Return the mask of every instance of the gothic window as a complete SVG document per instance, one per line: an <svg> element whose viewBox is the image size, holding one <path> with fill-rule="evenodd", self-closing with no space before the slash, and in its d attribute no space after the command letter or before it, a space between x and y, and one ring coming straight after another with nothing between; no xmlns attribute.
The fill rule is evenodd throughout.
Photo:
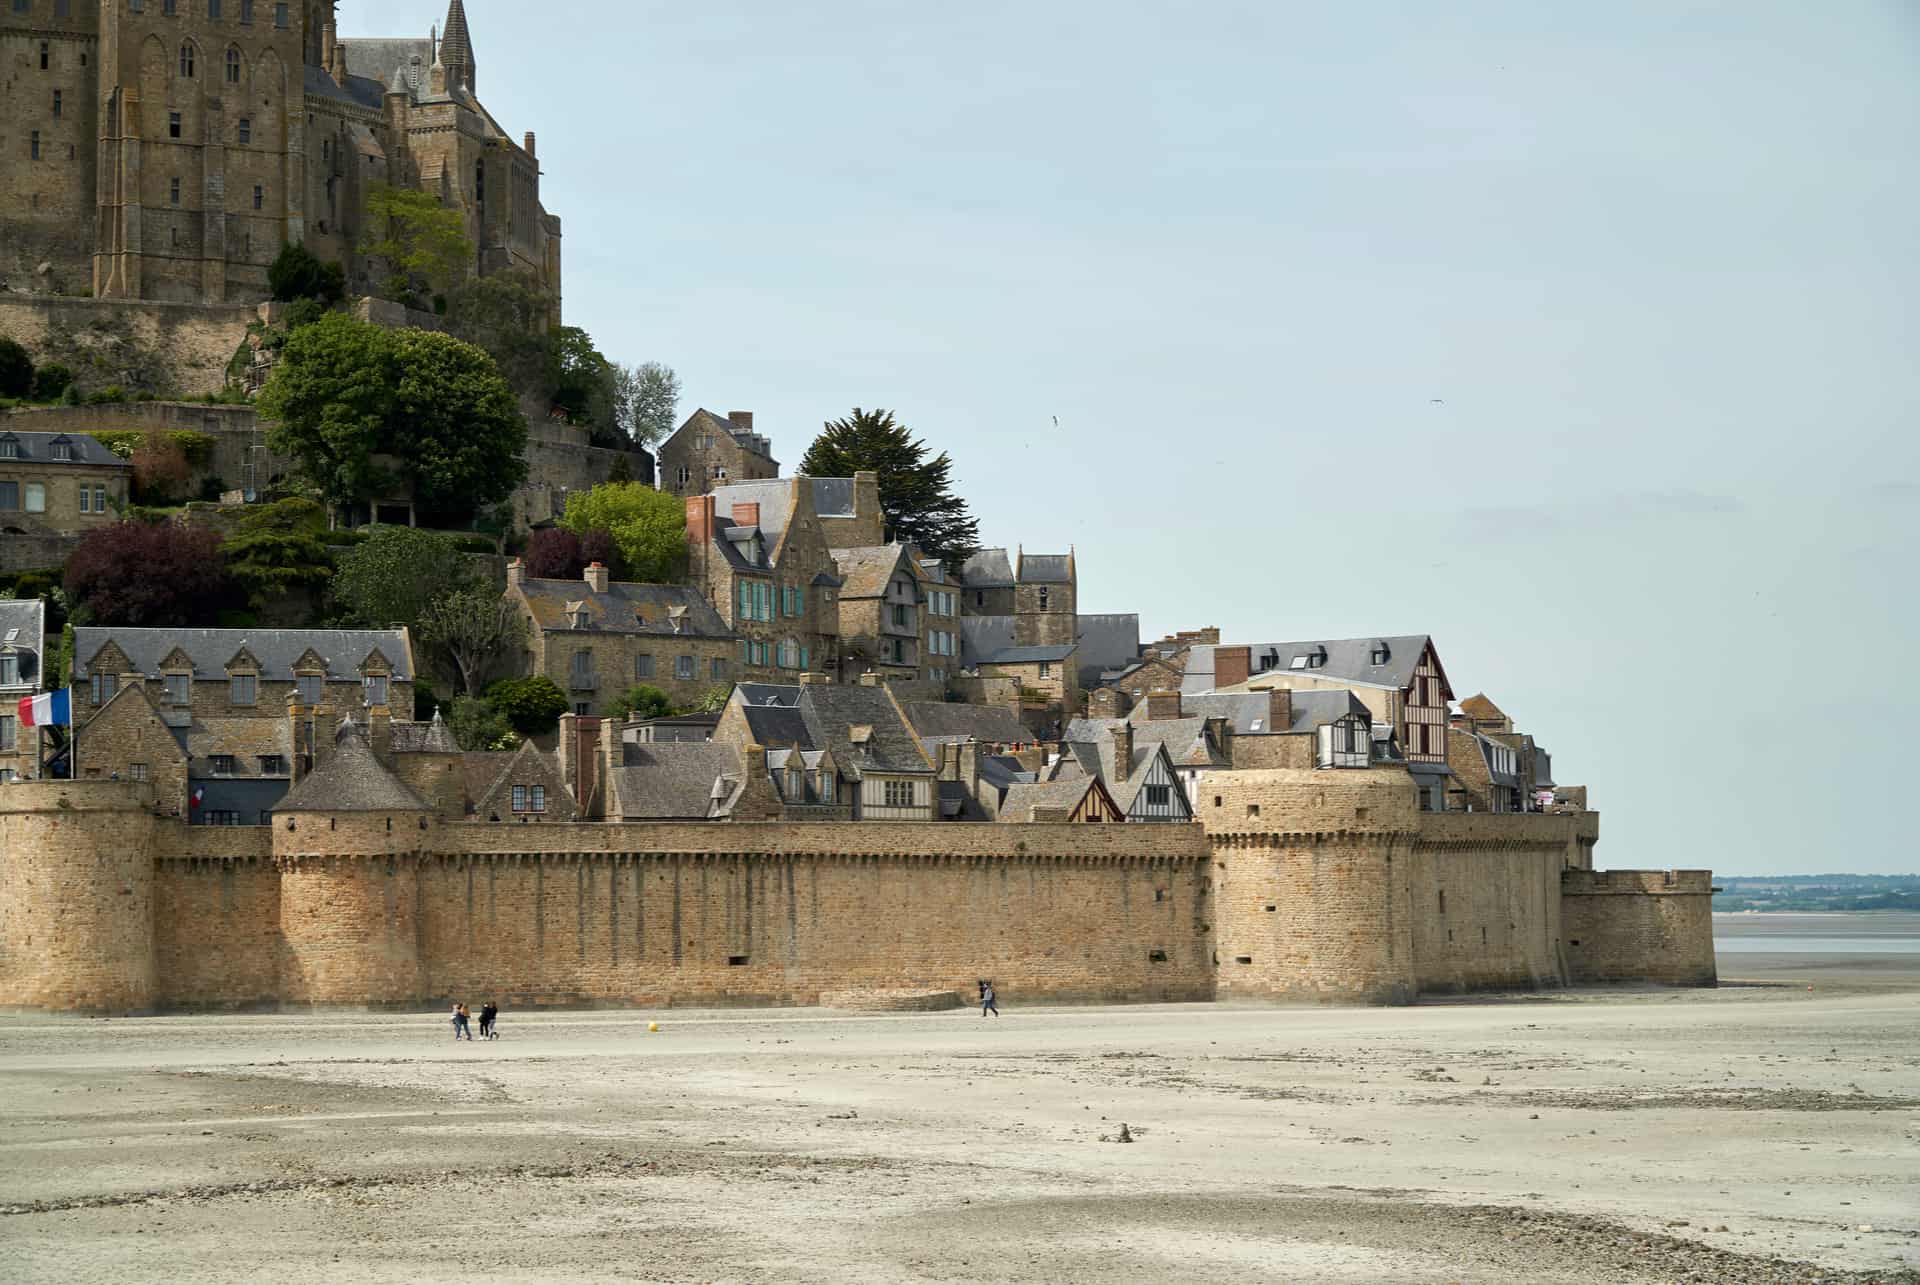
<svg viewBox="0 0 1920 1285"><path fill-rule="evenodd" d="M240 51L235 47L229 47L225 55L225 79L228 84L240 84L242 63Z"/></svg>
<svg viewBox="0 0 1920 1285"><path fill-rule="evenodd" d="M182 45L180 52L179 69L182 78L193 78L195 74L195 51L192 43Z"/></svg>

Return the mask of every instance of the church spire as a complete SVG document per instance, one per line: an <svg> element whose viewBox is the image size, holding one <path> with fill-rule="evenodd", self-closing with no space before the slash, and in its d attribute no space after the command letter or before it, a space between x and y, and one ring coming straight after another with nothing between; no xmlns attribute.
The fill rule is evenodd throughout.
<svg viewBox="0 0 1920 1285"><path fill-rule="evenodd" d="M441 38L440 57L446 68L448 86L464 85L470 91L475 88L476 68L464 7L463 0L450 0L444 31Z"/></svg>

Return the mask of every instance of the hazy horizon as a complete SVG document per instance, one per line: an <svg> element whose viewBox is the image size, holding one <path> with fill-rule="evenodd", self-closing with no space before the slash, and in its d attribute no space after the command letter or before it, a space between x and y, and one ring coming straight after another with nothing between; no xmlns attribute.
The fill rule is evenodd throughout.
<svg viewBox="0 0 1920 1285"><path fill-rule="evenodd" d="M682 409L751 409L789 472L823 421L858 405L889 407L954 464L988 544L1077 551L1083 611L1138 611L1143 636L1217 624L1228 641L1432 633L1458 698L1483 690L1552 751L1557 780L1588 785L1602 817L1600 864L1774 873L1840 865L1865 873L1912 869L1916 858L1890 803L1903 791L1900 732L1920 721L1920 698L1894 668L1920 637L1908 583L1920 489L1914 311L1920 11L1898 3L1359 6L990 3L937 12L866 1L787 10L748 4L572 3L544 8L467 0L481 99L510 135L538 132L545 206L564 221L565 313L617 361L665 361L684 378ZM347 0L343 36L425 34L445 2L397 0L375 12Z"/></svg>

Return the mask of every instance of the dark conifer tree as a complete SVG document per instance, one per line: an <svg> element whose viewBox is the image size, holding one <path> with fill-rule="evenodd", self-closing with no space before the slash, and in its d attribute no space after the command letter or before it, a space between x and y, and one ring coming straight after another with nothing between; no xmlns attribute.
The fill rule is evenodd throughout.
<svg viewBox="0 0 1920 1285"><path fill-rule="evenodd" d="M800 472L811 477L848 477L861 469L878 473L879 498L889 539L918 545L923 552L954 565L978 549L978 522L970 515L966 501L951 491L951 458L944 452L928 460L928 448L887 410L868 411L856 407L848 417L826 423L801 462Z"/></svg>

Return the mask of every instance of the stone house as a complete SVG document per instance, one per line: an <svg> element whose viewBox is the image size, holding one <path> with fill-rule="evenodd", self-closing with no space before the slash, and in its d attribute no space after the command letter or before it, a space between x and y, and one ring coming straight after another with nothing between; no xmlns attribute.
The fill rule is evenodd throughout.
<svg viewBox="0 0 1920 1285"><path fill-rule="evenodd" d="M44 748L42 728L21 727L17 714L19 701L42 692L45 679L45 603L38 598L17 600L0 600L0 785L12 780L39 779Z"/></svg>
<svg viewBox="0 0 1920 1285"><path fill-rule="evenodd" d="M703 408L695 410L680 427L657 447L659 489L682 497L697 496L726 485L779 478L780 464L772 457L770 439L754 432L752 412L734 410L724 418Z"/></svg>
<svg viewBox="0 0 1920 1285"><path fill-rule="evenodd" d="M1521 769L1518 749L1457 723L1449 728L1451 778L1448 787L1449 811L1515 813L1529 810L1530 797Z"/></svg>
<svg viewBox="0 0 1920 1285"><path fill-rule="evenodd" d="M1135 822L1180 823L1191 821L1194 815L1191 799L1163 740L1136 740L1132 725L1121 721L1093 729L1085 729L1087 739L1062 741L1059 755L1041 779L1055 781L1097 777L1105 784L1113 802L1126 820Z"/></svg>
<svg viewBox="0 0 1920 1285"><path fill-rule="evenodd" d="M1155 691L1127 717L1139 728L1157 727L1162 720L1204 718L1218 743L1223 747L1230 770L1275 769L1309 769L1367 767L1376 762L1371 714L1353 693L1345 690L1299 691L1276 688L1258 692L1183 694L1176 691Z"/></svg>
<svg viewBox="0 0 1920 1285"><path fill-rule="evenodd" d="M974 660L969 666L969 674L990 680L1006 680L1018 685L1020 717L1042 739L1052 738L1080 708L1080 693L1074 647L1071 643L1057 646L1011 646Z"/></svg>
<svg viewBox="0 0 1920 1285"><path fill-rule="evenodd" d="M763 759L750 751L728 743L624 742L619 745L620 761L608 769L609 795L606 811L609 819L624 821L763 821L791 819L767 775Z"/></svg>
<svg viewBox="0 0 1920 1285"><path fill-rule="evenodd" d="M676 706L695 705L710 689L736 680L740 641L697 590L687 586L612 581L604 564L592 563L579 581L538 579L525 576L524 565L517 559L508 565L506 595L529 623L527 647L520 664L522 674L544 674L568 694L574 714L597 715L632 686L647 685L661 689Z"/></svg>
<svg viewBox="0 0 1920 1285"><path fill-rule="evenodd" d="M1047 782L1015 783L1008 786L1000 803L998 819L1003 822L1123 823L1127 818L1098 776L1080 776Z"/></svg>
<svg viewBox="0 0 1920 1285"><path fill-rule="evenodd" d="M1448 720L1453 692L1430 636L1417 635L1230 645L1196 645L1190 649L1181 688L1185 693L1255 691L1282 688L1295 691L1349 690L1368 708L1373 722L1388 727L1421 792L1423 808L1444 811L1448 776Z"/></svg>
<svg viewBox="0 0 1920 1285"><path fill-rule="evenodd" d="M924 598L913 549L900 543L856 548L836 548L831 551L842 582L838 593L840 682L854 682L871 671L883 682L917 684L924 680Z"/></svg>
<svg viewBox="0 0 1920 1285"><path fill-rule="evenodd" d="M166 712L172 726L185 727L195 717L286 720L290 703L355 713L378 706L411 713L416 669L408 630L346 630L82 627L76 629L71 690L76 723L104 707L120 687L141 681L155 686L155 704Z"/></svg>
<svg viewBox="0 0 1920 1285"><path fill-rule="evenodd" d="M736 687L715 730L715 744L729 744L748 753L787 749L825 752L816 767L834 771L833 807L850 807L853 820L939 820L938 760L915 732L893 690L872 678L855 685L837 685L814 678L797 685L746 683ZM825 802L818 781L810 783L809 793Z"/></svg>
<svg viewBox="0 0 1920 1285"><path fill-rule="evenodd" d="M189 752L180 731L168 722L168 712L140 680L121 685L87 717L76 733L74 778L81 780L119 780L152 785L155 809L163 815L188 817ZM276 723L259 720L265 726L285 726L285 709Z"/></svg>
<svg viewBox="0 0 1920 1285"><path fill-rule="evenodd" d="M133 467L86 434L10 430L0 424L0 534L83 535L99 526L112 525L127 504Z"/></svg>
<svg viewBox="0 0 1920 1285"><path fill-rule="evenodd" d="M528 272L557 303L560 290L560 224L542 208L534 135L510 138L476 96L477 62L462 0L450 0L443 31L408 39L341 39L336 28L336 0L137 0L108 4L18 0L0 12L0 50L10 71L1 105L10 128L8 182L0 192L0 274L68 294L195 303L265 299L268 267L284 243L303 244L321 259L341 261L352 284L365 285L371 272L360 251L372 185L386 183L429 193L462 216L478 272Z"/></svg>
<svg viewBox="0 0 1920 1285"><path fill-rule="evenodd" d="M554 754L543 751L526 739L515 751L469 752L462 757L471 797L463 811L476 821L521 823L563 823L583 819Z"/></svg>
<svg viewBox="0 0 1920 1285"><path fill-rule="evenodd" d="M802 673L834 673L839 663L839 594L841 579L814 506L829 479L798 478L729 485L685 499L690 580L739 638L740 677L751 681L790 680Z"/></svg>

